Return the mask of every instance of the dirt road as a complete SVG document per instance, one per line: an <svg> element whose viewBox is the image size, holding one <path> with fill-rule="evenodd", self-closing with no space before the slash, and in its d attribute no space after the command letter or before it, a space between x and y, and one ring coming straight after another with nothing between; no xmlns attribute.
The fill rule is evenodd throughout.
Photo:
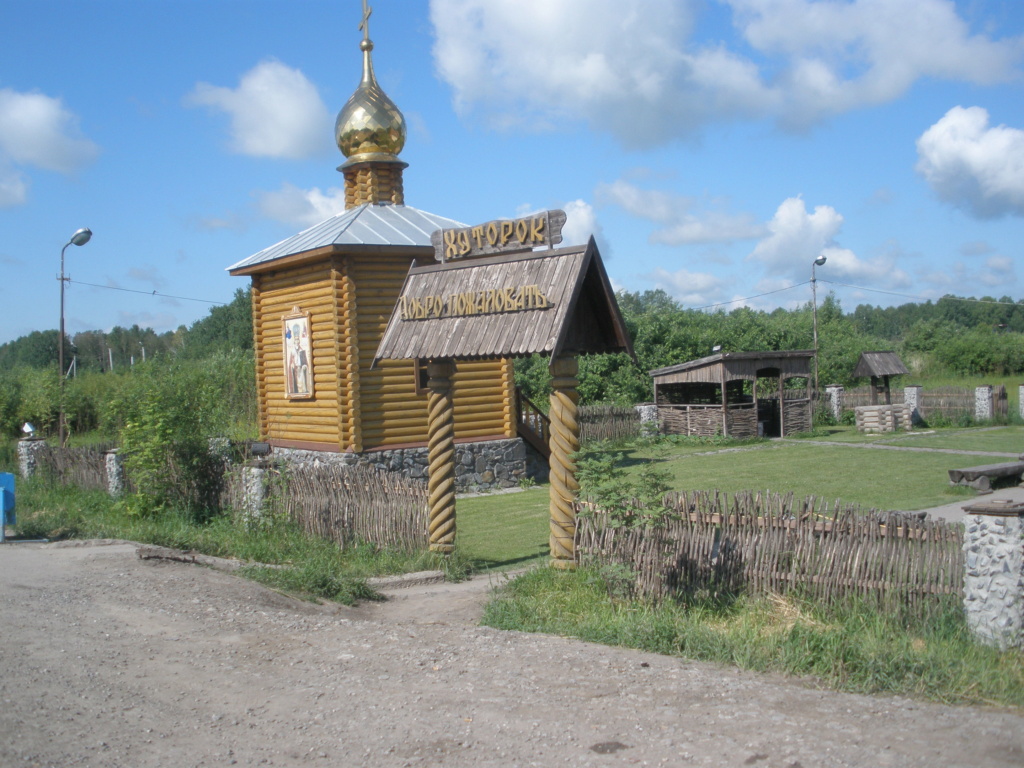
<svg viewBox="0 0 1024 768"><path fill-rule="evenodd" d="M297 602L228 574L200 566L138 559L133 545L67 547L7 544L0 551L0 766L27 766L328 766L753 766L781 768L843 766L1019 766L1024 765L1024 714L823 692L796 682L554 637L502 632L474 626L488 581L416 588L386 604L346 609Z"/></svg>

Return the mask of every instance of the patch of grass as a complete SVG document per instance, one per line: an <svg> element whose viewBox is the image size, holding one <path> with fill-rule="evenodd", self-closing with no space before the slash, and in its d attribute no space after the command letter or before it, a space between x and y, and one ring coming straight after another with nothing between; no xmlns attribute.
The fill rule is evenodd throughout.
<svg viewBox="0 0 1024 768"><path fill-rule="evenodd" d="M430 552L406 553L363 545L342 550L334 543L308 535L287 520L275 520L267 526L251 527L235 523L229 515L219 515L198 523L193 514L174 510L153 516L129 515L105 493L54 485L41 478L19 483L17 536L25 538L110 538L134 541L283 568L268 568L257 565L242 569L243 574L270 586L302 596L346 602L372 597L366 578L442 568L450 579L465 578L470 563L461 555L445 558Z"/></svg>
<svg viewBox="0 0 1024 768"><path fill-rule="evenodd" d="M485 495L457 499L457 550L460 555L482 569L499 569L524 565L548 557L549 485L530 488L516 493Z"/></svg>
<svg viewBox="0 0 1024 768"><path fill-rule="evenodd" d="M785 440L738 451L682 456L677 455L661 456L648 450L635 450L627 453L627 462L635 466L646 460L654 461L670 473L669 487L673 490L720 490L728 493L763 490L794 493L798 499L809 496L887 510L917 510L949 503L947 470L972 459L943 453L903 452L896 454L887 451L815 444L798 440Z"/></svg>
<svg viewBox="0 0 1024 768"><path fill-rule="evenodd" d="M1024 706L1024 653L1017 651L1000 652L974 643L965 624L958 598L937 602L928 613L901 612L853 600L826 606L792 597L742 598L727 603L701 602L687 604L668 603L658 606L623 600L598 569L586 568L571 572L539 567L505 586L486 609L482 623L500 629L558 634L595 642L738 666L745 669L814 678L827 687L851 692L900 694L951 703Z"/></svg>
<svg viewBox="0 0 1024 768"><path fill-rule="evenodd" d="M897 433L881 442L885 444L901 446L1006 453L1018 455L1024 451L1024 426L1000 426L998 427L982 427L962 429L948 429L934 430L931 434L914 433ZM983 457L979 457L979 463L987 463Z"/></svg>

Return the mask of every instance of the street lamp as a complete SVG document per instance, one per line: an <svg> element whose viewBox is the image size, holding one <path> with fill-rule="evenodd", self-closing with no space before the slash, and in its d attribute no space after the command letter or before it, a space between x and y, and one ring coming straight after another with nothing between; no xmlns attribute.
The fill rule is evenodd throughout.
<svg viewBox="0 0 1024 768"><path fill-rule="evenodd" d="M811 285L812 287L812 311L813 333L814 355L814 394L817 398L819 389L818 370L819 366L818 361L818 341L816 307L816 266L821 266L825 264L827 260L826 256L823 254L817 257L812 263Z"/></svg>
<svg viewBox="0 0 1024 768"><path fill-rule="evenodd" d="M71 278L65 277L64 264L65 250L71 245L82 246L89 242L92 236L91 230L87 228L81 228L76 231L62 249L61 254L60 291L60 323L58 343L59 385L59 411L58 420L59 444L62 448L65 443L65 434L66 430L64 410L64 391L65 387L64 350L65 325L64 314L64 303L65 283Z"/></svg>

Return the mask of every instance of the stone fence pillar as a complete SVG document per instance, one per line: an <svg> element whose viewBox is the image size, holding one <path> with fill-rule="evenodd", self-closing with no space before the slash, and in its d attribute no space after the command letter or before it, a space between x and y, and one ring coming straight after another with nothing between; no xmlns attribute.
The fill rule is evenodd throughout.
<svg viewBox="0 0 1024 768"><path fill-rule="evenodd" d="M845 389L842 385L826 385L825 390L828 410L832 417L838 421L843 411L843 397Z"/></svg>
<svg viewBox="0 0 1024 768"><path fill-rule="evenodd" d="M45 448L46 444L43 438L30 437L20 439L17 448L19 471L22 477L27 479L33 476L36 472L38 468L38 453Z"/></svg>
<svg viewBox="0 0 1024 768"><path fill-rule="evenodd" d="M1001 648L1024 647L1024 505L1007 499L964 506L965 518L964 548L965 558L964 594L965 613L969 628L983 643Z"/></svg>
<svg viewBox="0 0 1024 768"><path fill-rule="evenodd" d="M641 425L641 434L644 436L656 435L659 431L658 414L657 404L646 403L635 406L635 409L638 413Z"/></svg>
<svg viewBox="0 0 1024 768"><path fill-rule="evenodd" d="M243 519L248 526L253 527L260 525L266 516L268 503L267 484L267 469L260 465L251 465L242 467L242 485L241 502Z"/></svg>
<svg viewBox="0 0 1024 768"><path fill-rule="evenodd" d="M923 418L920 412L920 407L923 387L919 385L912 385L904 388L904 404L910 409L910 416L912 424L919 424L923 422Z"/></svg>
<svg viewBox="0 0 1024 768"><path fill-rule="evenodd" d="M975 392L975 421L987 421L993 419L992 398L993 387L990 385L976 387Z"/></svg>
<svg viewBox="0 0 1024 768"><path fill-rule="evenodd" d="M1024 419L1024 385L1019 385L1019 413L1022 419Z"/></svg>
<svg viewBox="0 0 1024 768"><path fill-rule="evenodd" d="M105 452L104 456L107 482L107 490L109 495L113 497L118 497L122 495L125 489L125 482L124 463L118 449L113 449Z"/></svg>

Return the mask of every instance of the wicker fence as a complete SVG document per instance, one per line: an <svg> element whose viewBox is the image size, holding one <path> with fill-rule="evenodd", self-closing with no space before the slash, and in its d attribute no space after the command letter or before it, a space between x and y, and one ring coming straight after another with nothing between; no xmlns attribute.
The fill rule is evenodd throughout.
<svg viewBox="0 0 1024 768"><path fill-rule="evenodd" d="M954 422L964 419L973 419L975 415L975 390L971 388L949 387L937 387L930 389L922 389L919 398L918 409L923 419L942 419ZM846 390L843 394L843 407L848 411L860 406L871 405L871 387L860 387ZM892 404L901 404L906 400L903 388L894 388L890 391ZM1006 410L1003 405L1003 416Z"/></svg>
<svg viewBox="0 0 1024 768"><path fill-rule="evenodd" d="M427 521L428 497L426 485L369 467L287 466L263 470L263 480L269 478L267 513L286 515L297 522L308 533L334 541L344 547L359 541L410 551L422 550L428 546ZM179 479L173 501L187 507L209 511L230 510L243 514L251 491L248 467L212 455L203 465L198 478L185 479L184 474L171 462L167 468L168 477ZM87 489L110 490L107 474L106 453L110 447L69 448L41 445L36 452L36 471L62 485L72 485ZM125 490L132 490L129 477L124 477Z"/></svg>
<svg viewBox="0 0 1024 768"><path fill-rule="evenodd" d="M428 545L428 495L426 485L369 467L293 466L274 472L270 493L271 508L294 519L307 533L331 540L344 547L361 542L408 551L424 550ZM244 493L244 483L237 472L229 484L232 508L243 509L238 493Z"/></svg>
<svg viewBox="0 0 1024 768"><path fill-rule="evenodd" d="M910 604L941 594L960 594L963 584L962 533L959 526L889 513L863 513L852 507L822 505L812 497L796 503L791 495L743 493L730 497L721 493L695 492L671 498L675 516L659 527L613 526L606 515L581 513L576 545L582 562L623 565L635 575L635 594L653 600L702 592L714 595L797 591L823 600L850 594L869 594Z"/></svg>
<svg viewBox="0 0 1024 768"><path fill-rule="evenodd" d="M625 407L596 405L579 407L578 418L580 426L580 444L605 440L612 441L632 439L641 436L641 423L639 414L634 407Z"/></svg>
<svg viewBox="0 0 1024 768"><path fill-rule="evenodd" d="M72 485L91 490L107 490L106 452L114 445L67 448L46 445L42 445L37 452L38 471L61 485Z"/></svg>

